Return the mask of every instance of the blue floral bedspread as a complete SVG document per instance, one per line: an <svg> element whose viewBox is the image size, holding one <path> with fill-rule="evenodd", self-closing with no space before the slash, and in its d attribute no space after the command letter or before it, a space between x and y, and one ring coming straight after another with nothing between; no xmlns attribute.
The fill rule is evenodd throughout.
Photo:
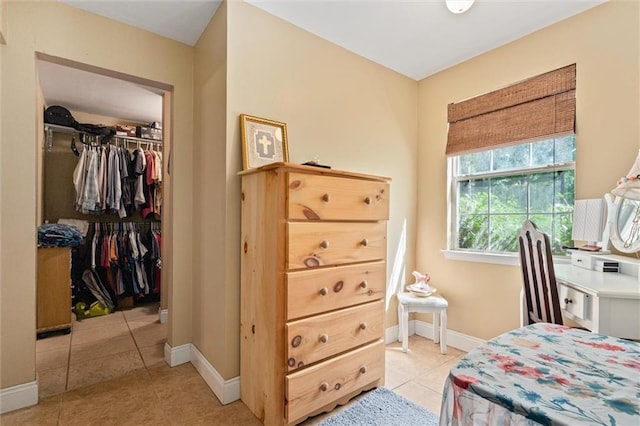
<svg viewBox="0 0 640 426"><path fill-rule="evenodd" d="M599 425L640 426L640 343L552 324L534 324L508 332L485 343L465 355L451 370L444 387L440 419L440 425L531 425L535 424L554 425L576 425L580 424Z"/></svg>

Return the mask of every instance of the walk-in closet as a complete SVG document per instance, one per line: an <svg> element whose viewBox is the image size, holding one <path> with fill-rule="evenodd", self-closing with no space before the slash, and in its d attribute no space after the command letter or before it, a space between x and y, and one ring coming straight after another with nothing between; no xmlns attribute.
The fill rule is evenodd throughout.
<svg viewBox="0 0 640 426"><path fill-rule="evenodd" d="M38 375L40 396L44 397L117 377L133 370L148 368L164 363L163 353L167 330L166 299L163 295L162 270L162 213L164 206L163 191L168 165L163 137L163 91L140 84L53 61L39 60L38 67L42 113L42 152L39 158L39 212L37 269L36 368Z"/></svg>

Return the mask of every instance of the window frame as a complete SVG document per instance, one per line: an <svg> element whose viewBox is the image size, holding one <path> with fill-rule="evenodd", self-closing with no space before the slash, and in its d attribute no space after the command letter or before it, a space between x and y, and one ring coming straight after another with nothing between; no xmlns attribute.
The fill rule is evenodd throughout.
<svg viewBox="0 0 640 426"><path fill-rule="evenodd" d="M462 153L455 155L447 156L447 248L442 251L446 259L508 265L519 265L519 253L499 252L486 250L462 249L456 247L458 223L457 207L458 203L458 193L457 188L460 181L469 180L470 177L477 177L489 179L519 175L529 175L539 173L546 173L573 170L575 177L576 160L550 165L528 167L463 175L457 176L456 164L459 157L470 153ZM540 141L522 141L521 144L530 144L531 151L531 144ZM486 151L498 149L503 147L489 146ZM555 255L554 257L567 258L569 256ZM531 212L527 211L527 216Z"/></svg>

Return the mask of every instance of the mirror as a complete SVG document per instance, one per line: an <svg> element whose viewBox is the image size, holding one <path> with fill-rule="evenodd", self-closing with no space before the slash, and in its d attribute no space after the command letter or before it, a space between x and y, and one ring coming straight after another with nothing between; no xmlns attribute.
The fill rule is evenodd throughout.
<svg viewBox="0 0 640 426"><path fill-rule="evenodd" d="M640 201L616 196L612 203L608 203L609 210L609 229L611 242L616 249L624 253L634 253L640 251Z"/></svg>

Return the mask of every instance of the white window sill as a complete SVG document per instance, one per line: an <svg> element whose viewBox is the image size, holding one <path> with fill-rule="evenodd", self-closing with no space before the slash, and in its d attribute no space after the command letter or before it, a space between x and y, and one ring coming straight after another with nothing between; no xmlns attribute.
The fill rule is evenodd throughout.
<svg viewBox="0 0 640 426"><path fill-rule="evenodd" d="M463 261L494 264L518 266L520 265L520 260L519 255L514 253L512 254L486 253L455 250L441 250L441 251L447 260ZM563 263L568 262L568 257L560 256L558 257L554 256L554 263Z"/></svg>

